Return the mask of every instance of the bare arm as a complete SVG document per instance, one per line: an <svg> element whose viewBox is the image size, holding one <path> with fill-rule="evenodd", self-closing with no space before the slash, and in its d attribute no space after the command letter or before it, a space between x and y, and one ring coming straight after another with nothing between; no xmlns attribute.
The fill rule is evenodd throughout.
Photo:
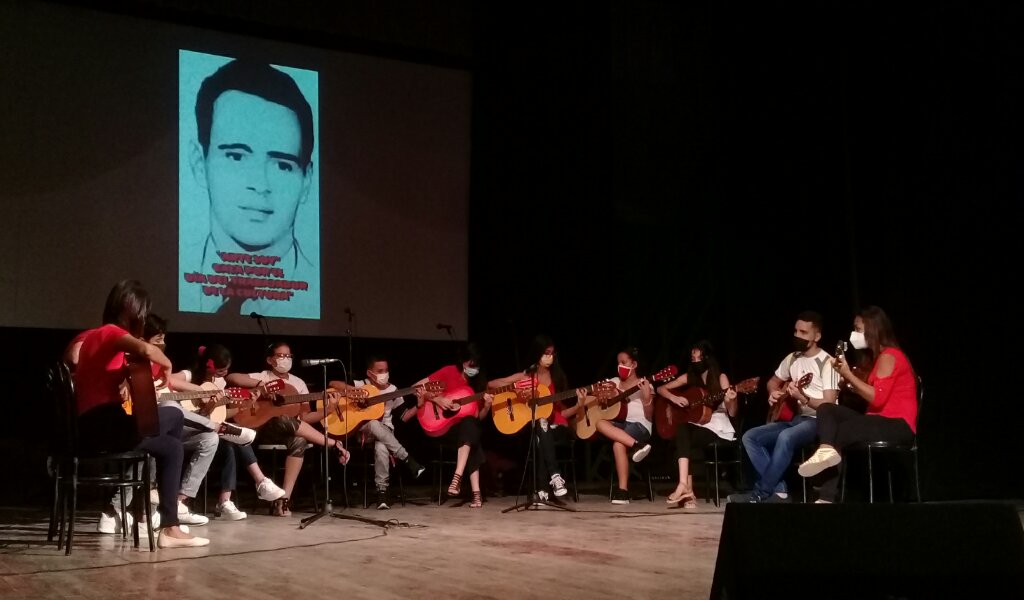
<svg viewBox="0 0 1024 600"><path fill-rule="evenodd" d="M125 335L116 339L114 343L114 348L119 351L126 352L141 356L163 367L165 371L169 372L172 368L171 362L159 348L153 345L129 335Z"/></svg>
<svg viewBox="0 0 1024 600"><path fill-rule="evenodd" d="M72 344L67 347L63 356L63 361L73 369L77 366L82 342L79 341Z"/></svg>
<svg viewBox="0 0 1024 600"><path fill-rule="evenodd" d="M251 377L247 374L243 373L231 373L226 376L227 383L233 386L248 388L254 388L259 386L263 381Z"/></svg>
<svg viewBox="0 0 1024 600"><path fill-rule="evenodd" d="M518 382L528 378L527 374L519 372L506 377L493 380L488 383L488 388L496 388Z"/></svg>
<svg viewBox="0 0 1024 600"><path fill-rule="evenodd" d="M730 388L730 383L728 378L724 373L720 375L720 380L719 382L722 389L726 391L724 403L727 415L730 417L735 417L738 411L738 396L735 390Z"/></svg>
<svg viewBox="0 0 1024 600"><path fill-rule="evenodd" d="M202 387L186 380L185 376L180 372L172 373L168 378L168 386L171 390L188 392L193 391L202 391Z"/></svg>
<svg viewBox="0 0 1024 600"><path fill-rule="evenodd" d="M780 398L786 394L785 386L787 382L781 379L777 376L773 375L767 384L767 387L770 405L774 405Z"/></svg>
<svg viewBox="0 0 1024 600"><path fill-rule="evenodd" d="M817 399L807 396L805 396L807 400L807 405L816 410L821 405L829 403L835 403L838 395L837 390L823 390L823 399Z"/></svg>
<svg viewBox="0 0 1024 600"><path fill-rule="evenodd" d="M669 382L662 385L657 388L656 393L661 396L667 399L671 399L675 396L668 393L668 390L675 389L685 386L688 382L688 374L684 372L684 374Z"/></svg>

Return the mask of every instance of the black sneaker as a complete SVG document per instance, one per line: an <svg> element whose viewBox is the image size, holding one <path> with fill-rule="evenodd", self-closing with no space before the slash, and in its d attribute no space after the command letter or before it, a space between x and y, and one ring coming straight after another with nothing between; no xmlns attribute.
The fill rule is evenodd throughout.
<svg viewBox="0 0 1024 600"><path fill-rule="evenodd" d="M634 444L630 450L630 455L633 462L638 463L645 459L651 451L651 444L642 444L638 442Z"/></svg>
<svg viewBox="0 0 1024 600"><path fill-rule="evenodd" d="M611 503L619 505L625 505L630 503L630 499L629 492L620 488L615 487L613 491L612 496Z"/></svg>
<svg viewBox="0 0 1024 600"><path fill-rule="evenodd" d="M412 474L414 478L418 478L425 472L426 468L420 464L411 456L409 456L406 461L406 465Z"/></svg>
<svg viewBox="0 0 1024 600"><path fill-rule="evenodd" d="M390 509L388 502L387 494L386 490L378 490L377 495L377 510L386 510Z"/></svg>

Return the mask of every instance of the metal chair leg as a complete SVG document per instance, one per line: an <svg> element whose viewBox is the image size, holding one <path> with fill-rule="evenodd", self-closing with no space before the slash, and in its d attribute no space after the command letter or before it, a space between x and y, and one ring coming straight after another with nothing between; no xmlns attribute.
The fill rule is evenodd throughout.
<svg viewBox="0 0 1024 600"><path fill-rule="evenodd" d="M915 486L916 494L918 503L922 503L922 499L920 487L919 471L918 466L918 453L915 447L912 452L913 452L913 457L914 465L913 463Z"/></svg>
<svg viewBox="0 0 1024 600"><path fill-rule="evenodd" d="M719 481L720 477L718 447L716 443L714 446L714 472L715 480L714 484L715 490L715 506L720 508L720 494Z"/></svg>
<svg viewBox="0 0 1024 600"><path fill-rule="evenodd" d="M873 467L873 460L872 453L870 445L867 450L868 467L869 485L869 504L874 504L874 490Z"/></svg>

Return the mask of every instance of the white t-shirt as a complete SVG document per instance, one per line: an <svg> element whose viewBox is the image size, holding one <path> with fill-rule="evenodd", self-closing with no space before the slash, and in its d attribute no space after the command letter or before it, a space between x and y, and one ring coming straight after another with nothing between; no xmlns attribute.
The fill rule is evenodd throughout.
<svg viewBox="0 0 1024 600"><path fill-rule="evenodd" d="M802 390L805 396L819 400L824 397L824 390L838 390L838 384L839 376L832 367L830 354L819 348L817 353L813 356L796 355L792 354L788 355L783 359L774 375L784 381L797 381L807 373L812 373L812 378L810 384ZM799 415L815 417L817 412L808 405L800 405Z"/></svg>
<svg viewBox="0 0 1024 600"><path fill-rule="evenodd" d="M392 410L403 405L405 400L405 396L399 396L384 403L385 408L382 423L390 429L394 430L392 419ZM397 391L397 387L393 384L389 384L385 389L379 390L380 394L385 394ZM365 386L371 386L375 385L366 380L355 380L354 385L358 387Z"/></svg>
<svg viewBox="0 0 1024 600"><path fill-rule="evenodd" d="M218 387L222 391L226 389L227 385L225 378L221 377L215 377L212 383ZM192 374L191 370L184 370L178 373L178 374L182 375L186 382L192 383Z"/></svg>
<svg viewBox="0 0 1024 600"><path fill-rule="evenodd" d="M646 418L644 410L642 390L639 389L628 397L627 412L625 421L638 423L644 426L649 432L653 432L653 424ZM617 376L610 379L621 391L621 379Z"/></svg>
<svg viewBox="0 0 1024 600"><path fill-rule="evenodd" d="M260 381L266 383L279 379L295 388L298 394L308 394L309 390L305 382L293 374L290 374L286 377L281 377L276 373L270 370L265 370L258 373L248 373L249 377Z"/></svg>
<svg viewBox="0 0 1024 600"><path fill-rule="evenodd" d="M708 423L700 425L699 426L709 429L722 439L731 441L736 439L735 430L729 417L726 408L724 400L714 410ZM706 385L706 382L702 380L701 385Z"/></svg>

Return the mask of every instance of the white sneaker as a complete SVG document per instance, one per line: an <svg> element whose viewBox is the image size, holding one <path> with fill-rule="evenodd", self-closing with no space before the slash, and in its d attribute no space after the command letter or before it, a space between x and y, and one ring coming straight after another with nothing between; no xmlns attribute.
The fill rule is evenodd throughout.
<svg viewBox="0 0 1024 600"><path fill-rule="evenodd" d="M102 512L97 523L97 532L105 534L114 534L122 532L122 525L126 519L130 529L133 522L133 518L131 514L126 514L123 519L119 509L115 509L112 515Z"/></svg>
<svg viewBox="0 0 1024 600"><path fill-rule="evenodd" d="M811 477L823 471L828 468L838 465L841 461L841 457L837 451L830 447L820 447L813 455L798 467L798 473L803 477Z"/></svg>
<svg viewBox="0 0 1024 600"><path fill-rule="evenodd" d="M186 505L181 501L179 501L177 510L179 523L197 526L206 525L210 520L205 516L192 513Z"/></svg>
<svg viewBox="0 0 1024 600"><path fill-rule="evenodd" d="M257 486L257 494L260 499L266 501L274 501L279 499L285 495L285 491L278 486L268 477L262 480Z"/></svg>
<svg viewBox="0 0 1024 600"><path fill-rule="evenodd" d="M247 518L247 513L239 510L231 500L228 500L217 505L215 515L221 518L232 521L242 520Z"/></svg>
<svg viewBox="0 0 1024 600"><path fill-rule="evenodd" d="M566 488L564 479L562 478L560 474L554 474L551 478L550 483L553 489L554 496L559 497L563 497L568 493Z"/></svg>
<svg viewBox="0 0 1024 600"><path fill-rule="evenodd" d="M255 438L256 433L253 429L242 427L229 423L223 423L220 431L218 435L225 440L242 446L251 444Z"/></svg>

